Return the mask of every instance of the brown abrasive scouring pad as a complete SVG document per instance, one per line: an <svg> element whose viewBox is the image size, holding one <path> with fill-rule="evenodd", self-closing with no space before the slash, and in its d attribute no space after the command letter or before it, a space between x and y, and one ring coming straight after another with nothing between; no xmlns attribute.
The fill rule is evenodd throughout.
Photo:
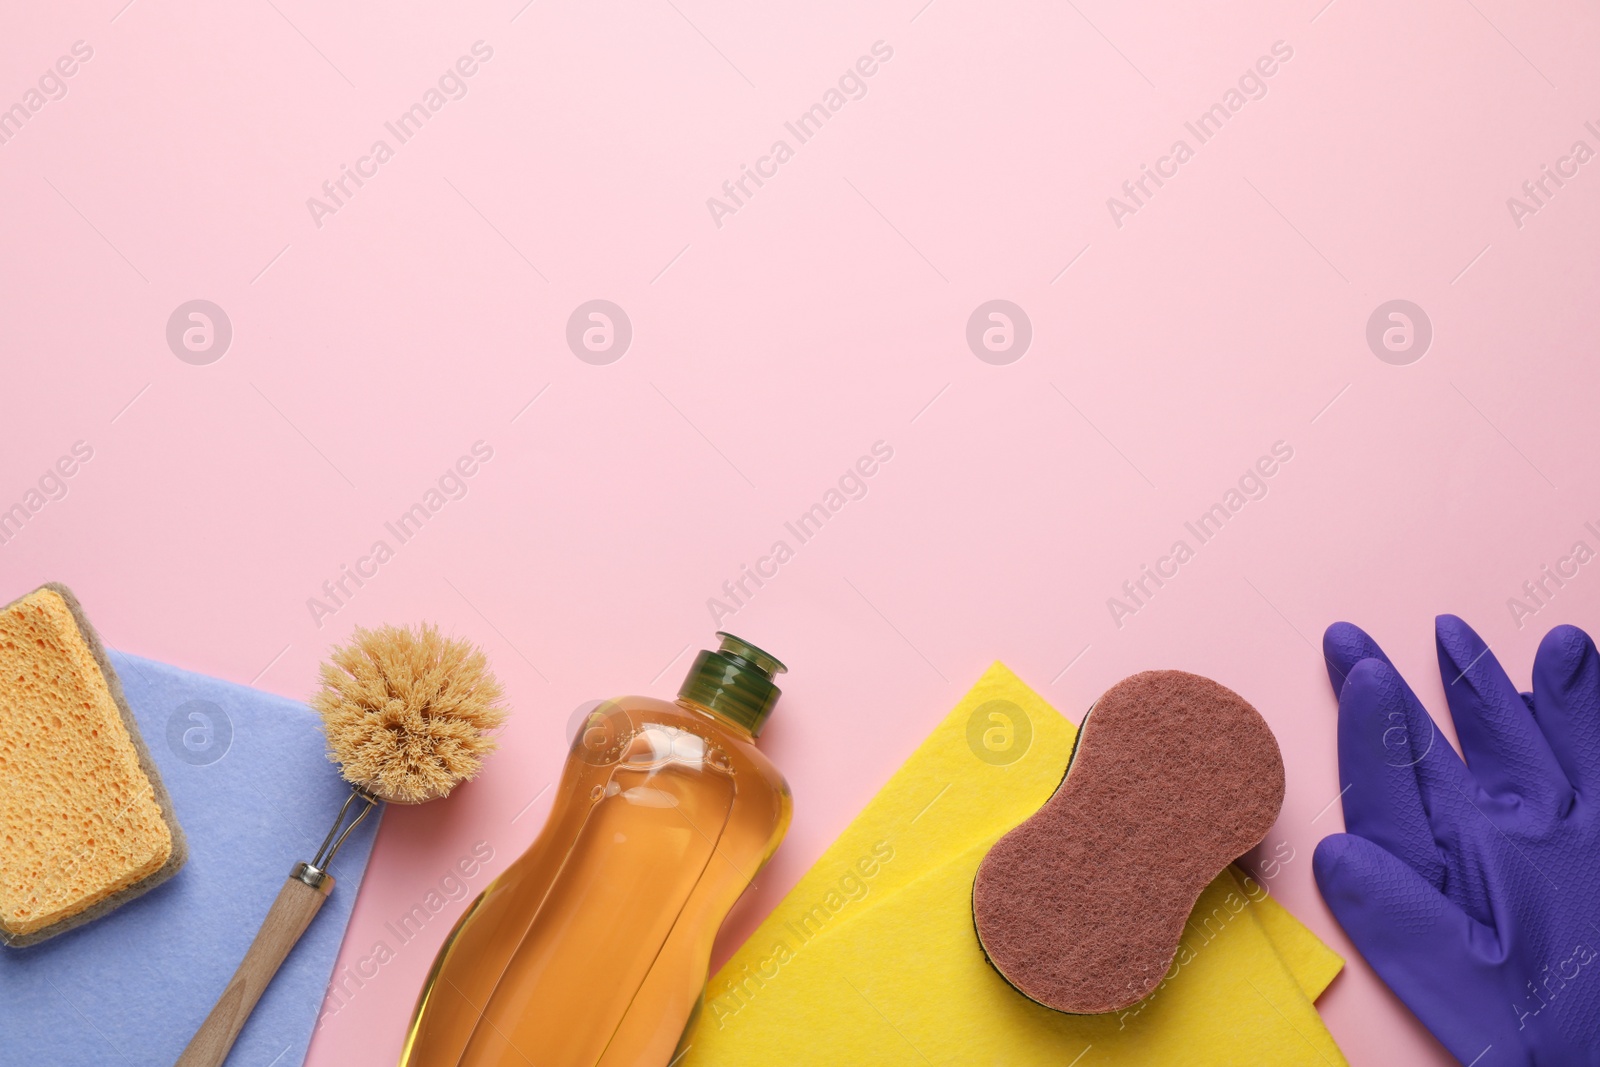
<svg viewBox="0 0 1600 1067"><path fill-rule="evenodd" d="M1164 978L1176 953L1183 928L1201 892L1226 866L1262 840L1278 816L1286 784L1277 740L1258 712L1236 693L1205 677L1169 670L1141 672L1117 683L1092 706L1083 724L1063 782L1039 811L1001 838L982 860L973 887L974 922L984 953L1003 978L1027 998L1061 1012L1091 1014L1118 1011L1141 1000Z"/></svg>

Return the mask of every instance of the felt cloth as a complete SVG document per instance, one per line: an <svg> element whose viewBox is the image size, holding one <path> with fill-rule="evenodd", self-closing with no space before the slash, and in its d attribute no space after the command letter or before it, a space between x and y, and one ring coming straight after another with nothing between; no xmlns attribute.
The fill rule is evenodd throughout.
<svg viewBox="0 0 1600 1067"><path fill-rule="evenodd" d="M994 840L1037 809L1059 784L1076 734L1073 726L1001 664L986 673L711 982L682 1067L757 1063L780 1048L789 1063L1046 1064L1133 1062L1339 1064L1345 1062L1311 1004L1342 967L1342 961L1242 872L1230 868L1209 887L1197 906L1174 972L1153 995L1125 1012L1103 1016L1066 1016L1033 1004L1011 989L984 959L973 932L970 897L976 867Z"/></svg>
<svg viewBox="0 0 1600 1067"><path fill-rule="evenodd" d="M96 921L30 948L0 950L0 1057L7 1063L169 1065L176 1060L233 974L294 863L311 859L349 791L327 754L318 718L301 703L114 651L109 656L189 841L189 861L171 880ZM247 1022L227 1064L296 1067L303 1061L369 855L378 818L375 812L347 840L332 868L337 885Z"/></svg>

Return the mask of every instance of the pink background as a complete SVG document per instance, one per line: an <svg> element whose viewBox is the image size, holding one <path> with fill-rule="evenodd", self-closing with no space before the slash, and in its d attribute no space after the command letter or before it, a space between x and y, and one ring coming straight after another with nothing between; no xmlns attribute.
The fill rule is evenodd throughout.
<svg viewBox="0 0 1600 1067"><path fill-rule="evenodd" d="M764 745L792 780L797 814L786 844L727 929L723 953L745 936L992 659L1003 659L1075 719L1109 683L1144 667L1186 667L1234 686L1267 714L1285 750L1290 790L1272 837L1294 851L1273 890L1351 962L1320 1006L1353 1063L1447 1063L1447 1057L1350 949L1314 890L1310 851L1339 821L1333 705L1316 645L1325 624L1346 617L1372 629L1438 710L1431 616L1453 610L1477 625L1520 682L1548 625L1592 622L1600 581L1589 565L1520 629L1506 601L1600 522L1593 412L1600 162L1589 163L1519 228L1506 201L1600 122L1600 15L1572 0L1534 7L1500 0L1197 5L882 3L765 7L701 0L411 5L109 0L11 7L0 33L0 105L10 105L80 39L94 54L0 149L5 377L0 508L18 502L77 440L94 455L0 552L1 600L51 579L72 584L114 647L304 698L320 657L354 625L430 619L484 644L517 710L484 777L447 802L388 813L340 966L356 960L480 840L501 868L531 840L548 808L569 714L582 700L625 692L670 694L715 627L706 601L753 563L878 440L894 459L724 625L768 647L793 667ZM308 1063L392 1063L421 978L458 902L320 1030ZM1279 440L1294 458L1135 615L1116 625L1106 603ZM351 564L477 440L494 457L320 629L306 601ZM1369 314L1396 297L1420 304L1434 325L1431 349L1409 366L1380 362L1364 339ZM224 308L235 336L221 360L199 367L176 359L163 332L174 308L199 297ZM623 306L635 336L619 362L590 366L566 346L567 316L594 297ZM990 366L966 346L967 316L994 297L1025 309L1034 340L1019 362ZM494 53L408 144L384 130L480 39ZM1208 144L1184 130L1280 40L1294 53ZM784 130L880 40L894 54L804 146ZM718 227L705 202L780 137L796 155ZM396 153L319 228L305 202L381 137ZM1106 201L1182 137L1197 152L1119 228Z"/></svg>

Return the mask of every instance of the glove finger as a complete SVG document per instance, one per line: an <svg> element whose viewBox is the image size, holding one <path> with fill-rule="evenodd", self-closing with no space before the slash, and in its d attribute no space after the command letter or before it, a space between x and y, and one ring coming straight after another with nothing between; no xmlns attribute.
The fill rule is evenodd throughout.
<svg viewBox="0 0 1600 1067"><path fill-rule="evenodd" d="M1433 748L1455 755L1392 666L1375 658L1357 662L1350 670L1341 694L1338 730L1339 764L1346 829L1377 843L1407 863L1436 888L1443 887L1447 870L1432 828L1417 771L1418 760L1434 756Z"/></svg>
<svg viewBox="0 0 1600 1067"><path fill-rule="evenodd" d="M1341 621L1331 624L1325 632L1323 640L1323 652L1330 680L1336 697L1340 695L1351 670L1364 659L1376 659L1392 666L1387 656L1373 639L1360 628L1351 623Z"/></svg>
<svg viewBox="0 0 1600 1067"><path fill-rule="evenodd" d="M1461 618L1446 614L1436 618L1436 641L1441 677L1460 743L1473 777L1486 792L1499 797L1514 795L1543 811L1568 810L1572 797L1571 787L1549 744L1521 696L1486 643Z"/></svg>
<svg viewBox="0 0 1600 1067"><path fill-rule="evenodd" d="M1564 625L1553 628L1543 639L1535 656L1533 674L1535 718L1571 785L1591 798L1600 787L1600 659L1594 641L1576 626Z"/></svg>
<svg viewBox="0 0 1600 1067"><path fill-rule="evenodd" d="M1321 895L1357 949L1388 986L1462 1063L1473 1062L1490 1044L1507 1050L1518 1047L1491 960L1498 942L1494 932L1467 915L1404 862L1372 842L1351 834L1335 834L1321 840L1314 853L1313 870Z"/></svg>

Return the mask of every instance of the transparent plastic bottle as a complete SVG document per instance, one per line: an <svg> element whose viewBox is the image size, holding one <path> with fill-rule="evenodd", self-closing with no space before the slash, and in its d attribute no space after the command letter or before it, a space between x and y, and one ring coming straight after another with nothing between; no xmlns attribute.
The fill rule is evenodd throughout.
<svg viewBox="0 0 1600 1067"><path fill-rule="evenodd" d="M600 703L579 726L547 821L535 842L476 898L442 946L420 995L400 1063L406 1067L666 1067L700 1001L714 938L728 911L783 839L793 808L787 782L753 743L780 694L771 677L787 669L776 658L730 634L720 633L720 650L700 652L674 703L634 695Z"/></svg>

